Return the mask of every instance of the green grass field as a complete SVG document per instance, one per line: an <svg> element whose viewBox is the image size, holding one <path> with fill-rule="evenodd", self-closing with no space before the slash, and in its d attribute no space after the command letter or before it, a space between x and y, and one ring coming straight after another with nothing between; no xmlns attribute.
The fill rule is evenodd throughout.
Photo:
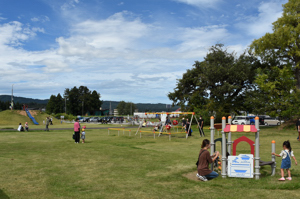
<svg viewBox="0 0 300 199"><path fill-rule="evenodd" d="M219 178L204 183L195 178L196 170L195 165L203 138L194 130L194 135L186 140L184 134L173 135L170 142L167 134L155 139L152 134L142 133L142 138L138 135L134 136L136 129L132 129L131 137L128 132L120 132L111 130L109 136L107 130L102 129L92 130L86 129L86 143L75 144L71 138L73 131L60 131L6 132L0 131L1 140L0 151L0 199L7 198L15 199L26 198L30 199L39 198L84 198L88 199L99 198L240 198L244 197L273 198L282 198L286 197L295 198L300 197L300 166L295 166L294 161L291 170L293 181L278 182L281 159L277 158L276 176L270 177L270 165L261 169L261 180L217 177ZM280 153L283 140L289 139L296 157L300 163L300 142L297 142L295 130L280 131L275 128L262 128L260 141L261 159L267 161L271 160L271 141L276 139L276 152ZM250 153L250 147L241 142L237 148L237 154ZM233 133L233 140L245 134L241 133ZM254 134L247 133L246 136L254 141ZM217 150L221 149L220 143L217 143ZM205 131L208 139L210 131Z"/></svg>
<svg viewBox="0 0 300 199"><path fill-rule="evenodd" d="M5 111L1 111L0 114L0 129L17 129L20 123L24 126L25 122L28 122L29 126L29 129L33 130L37 129L41 129L45 128L45 126L42 121L46 121L46 117L50 115L45 113L41 113L38 111L35 112L39 113L34 117L39 124L40 125L35 125L28 116L24 116L17 113L19 112L15 110L13 111L7 110ZM61 123L61 121L60 120L53 117L53 125L49 125L49 128L71 128L75 125L72 123ZM116 125L110 124L104 124L88 123L87 125L90 127L111 127Z"/></svg>

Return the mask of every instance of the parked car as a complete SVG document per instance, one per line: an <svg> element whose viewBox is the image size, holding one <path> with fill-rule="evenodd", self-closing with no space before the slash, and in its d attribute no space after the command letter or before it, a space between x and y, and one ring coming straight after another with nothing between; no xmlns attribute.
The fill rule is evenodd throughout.
<svg viewBox="0 0 300 199"><path fill-rule="evenodd" d="M107 123L112 121L113 117L111 116L110 116L106 118L106 121Z"/></svg>
<svg viewBox="0 0 300 199"><path fill-rule="evenodd" d="M88 117L84 117L80 119L79 118L79 122L88 122L90 118Z"/></svg>
<svg viewBox="0 0 300 199"><path fill-rule="evenodd" d="M247 116L235 116L233 120L232 119L232 124L237 125L249 125L250 123L250 118Z"/></svg>
<svg viewBox="0 0 300 199"><path fill-rule="evenodd" d="M125 122L124 121L124 117L118 117L118 121L121 123Z"/></svg>
<svg viewBox="0 0 300 199"><path fill-rule="evenodd" d="M89 121L90 122L99 122L99 119L101 118L97 117L91 117Z"/></svg>
<svg viewBox="0 0 300 199"><path fill-rule="evenodd" d="M101 119L99 121L103 123L107 123L112 121L111 120L113 117L108 116L106 117L99 118Z"/></svg>
<svg viewBox="0 0 300 199"><path fill-rule="evenodd" d="M264 125L268 126L269 125L281 125L281 123L285 122L281 120L281 122L278 118L274 118L270 117L271 118L265 118L264 121Z"/></svg>
<svg viewBox="0 0 300 199"><path fill-rule="evenodd" d="M105 117L101 117L101 119L100 117L98 121L102 123L105 123Z"/></svg>
<svg viewBox="0 0 300 199"><path fill-rule="evenodd" d="M265 121L264 123L265 118L270 118L270 116L268 115L258 115L259 119L259 124L261 125L265 125Z"/></svg>
<svg viewBox="0 0 300 199"><path fill-rule="evenodd" d="M90 118L91 117L84 117L83 122L89 122Z"/></svg>

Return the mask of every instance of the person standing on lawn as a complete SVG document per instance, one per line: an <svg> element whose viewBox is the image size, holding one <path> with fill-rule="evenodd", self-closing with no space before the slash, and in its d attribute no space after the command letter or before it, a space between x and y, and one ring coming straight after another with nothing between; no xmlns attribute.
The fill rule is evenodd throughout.
<svg viewBox="0 0 300 199"><path fill-rule="evenodd" d="M79 122L79 118L76 118L74 125L75 140L75 143L79 143L80 139L80 127L81 129Z"/></svg>
<svg viewBox="0 0 300 199"><path fill-rule="evenodd" d="M49 123L50 121L48 116L46 119L46 126L45 131L49 131L49 127L48 129L49 125Z"/></svg>
<svg viewBox="0 0 300 199"><path fill-rule="evenodd" d="M201 115L198 121L198 127L200 135L200 137L203 136L204 138L205 135L203 130L204 120L203 121L202 117Z"/></svg>
<svg viewBox="0 0 300 199"><path fill-rule="evenodd" d="M283 144L283 149L280 154L272 153L272 155L274 155L278 157L282 157L281 170L281 178L277 180L281 181L285 181L284 174L284 169L286 169L288 174L287 180L292 180L291 175L290 169L291 167L291 158L295 159L294 160L296 165L297 165L297 162L292 150L291 146L289 141L284 141Z"/></svg>

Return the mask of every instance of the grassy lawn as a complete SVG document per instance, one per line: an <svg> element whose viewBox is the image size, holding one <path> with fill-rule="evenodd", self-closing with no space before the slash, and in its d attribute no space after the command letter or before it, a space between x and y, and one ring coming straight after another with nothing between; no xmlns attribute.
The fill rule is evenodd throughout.
<svg viewBox="0 0 300 199"><path fill-rule="evenodd" d="M293 181L278 182L281 159L277 158L276 176L270 177L271 170L269 165L261 169L261 180L230 178L223 179L222 177L206 182L199 181L195 178L196 170L195 164L203 138L194 129L194 135L186 140L184 134L173 135L170 142L167 134L155 139L152 134L142 133L142 138L138 135L134 136L136 129L132 129L131 137L121 131L118 137L118 131L110 131L109 136L107 130L101 129L94 130L86 129L86 143L75 144L71 138L73 132L68 130L46 132L42 131L24 132L0 132L1 139L0 152L0 199L7 198L15 199L26 198L30 199L39 198L85 198L89 199L98 198L237 198L248 197L269 198L300 197L300 167L293 164L291 170ZM271 160L271 141L276 139L276 154L281 151L283 141L289 139L296 157L300 163L300 142L296 142L296 130L279 131L275 128L262 128L260 133L261 159L267 161ZM237 154L250 153L250 147L246 144L240 143L237 148ZM254 141L254 134L233 133L233 140L243 135L245 135ZM221 149L220 143L217 143L217 150ZM210 133L206 130L207 139Z"/></svg>
<svg viewBox="0 0 300 199"><path fill-rule="evenodd" d="M33 116L39 124L40 125L35 125L28 116L25 116L17 113L21 111L14 110L14 111L7 110L5 111L1 111L0 114L0 129L17 129L20 123L24 126L25 122L28 122L30 131L31 130L37 129L41 129L45 128L45 124L43 124L43 121L46 121L46 117L50 115L45 113L41 113L38 111L36 111L37 115ZM53 117L53 125L49 125L49 128L70 128L74 127L74 123L65 123L64 121L62 124L60 120ZM83 123L82 126L85 125L89 127L113 127L120 124L107 124L87 123Z"/></svg>

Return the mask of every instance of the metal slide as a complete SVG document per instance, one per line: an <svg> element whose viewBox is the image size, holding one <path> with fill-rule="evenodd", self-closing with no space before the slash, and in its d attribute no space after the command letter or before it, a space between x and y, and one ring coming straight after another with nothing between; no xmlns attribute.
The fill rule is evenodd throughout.
<svg viewBox="0 0 300 199"><path fill-rule="evenodd" d="M29 109L25 109L26 112L29 118L32 120L34 124L39 125L39 124L35 119L30 113L28 110Z"/></svg>

